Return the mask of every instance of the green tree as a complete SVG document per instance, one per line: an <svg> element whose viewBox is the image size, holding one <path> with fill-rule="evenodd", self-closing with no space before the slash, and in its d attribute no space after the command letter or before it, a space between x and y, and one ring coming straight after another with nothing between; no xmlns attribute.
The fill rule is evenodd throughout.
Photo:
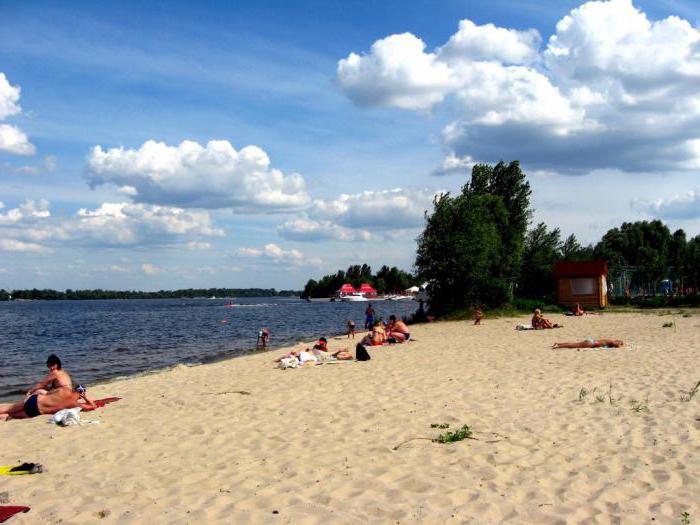
<svg viewBox="0 0 700 525"><path fill-rule="evenodd" d="M546 300L551 300L554 293L554 285L553 268L556 261L562 258L562 252L563 246L560 239L560 231L557 227L549 232L545 223L539 223L534 229L529 232L525 240L522 268L517 295L521 297ZM575 237L568 248L572 249L572 245L575 241ZM571 241L571 236L567 240Z"/></svg>

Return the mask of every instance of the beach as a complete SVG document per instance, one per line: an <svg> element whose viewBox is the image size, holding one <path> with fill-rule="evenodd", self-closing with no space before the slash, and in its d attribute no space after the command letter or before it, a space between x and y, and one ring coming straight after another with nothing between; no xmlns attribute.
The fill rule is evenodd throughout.
<svg viewBox="0 0 700 525"><path fill-rule="evenodd" d="M297 523L301 524L358 523L680 523L685 511L692 523L700 517L700 393L687 401L687 393L700 379L700 312L688 317L641 313L607 313L579 318L546 315L564 329L517 332L514 325L529 322L529 317L485 319L480 327L468 321L411 325L413 342L370 349L372 361L335 363L284 370L275 369L270 361L284 349L198 366L186 366L98 385L87 392L91 399L117 395L123 400L81 416L100 423L62 428L47 423L48 417L0 423L0 465L25 460L44 464L43 474L0 478L0 493L8 492L8 505L28 505L32 511L11 518L10 524L78 523ZM554 341L580 341L586 336L624 339L626 347L617 349L550 349ZM432 442L443 431L430 425L448 423L451 431L468 424L475 438L447 444ZM355 342L342 337L329 339L330 349L353 348Z"/></svg>

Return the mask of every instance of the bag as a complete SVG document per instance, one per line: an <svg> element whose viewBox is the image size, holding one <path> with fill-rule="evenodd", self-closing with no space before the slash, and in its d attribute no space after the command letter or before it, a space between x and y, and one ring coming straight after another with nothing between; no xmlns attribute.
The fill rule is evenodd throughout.
<svg viewBox="0 0 700 525"><path fill-rule="evenodd" d="M356 359L359 361L366 361L371 359L371 357L367 350L365 346L360 343L359 342L356 346Z"/></svg>

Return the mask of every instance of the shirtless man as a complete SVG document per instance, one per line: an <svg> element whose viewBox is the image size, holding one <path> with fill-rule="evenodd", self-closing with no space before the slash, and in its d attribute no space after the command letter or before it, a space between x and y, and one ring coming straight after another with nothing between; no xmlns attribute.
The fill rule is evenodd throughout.
<svg viewBox="0 0 700 525"><path fill-rule="evenodd" d="M551 348L598 348L602 347L615 348L619 348L624 346L624 342L622 340L612 339L599 339L587 338L586 340L577 342L569 342L571 343L563 342L561 343L555 342Z"/></svg>
<svg viewBox="0 0 700 525"><path fill-rule="evenodd" d="M26 394L27 398L34 394L46 394L52 391L63 388L70 390L72 389L72 381L69 374L62 368L62 364L60 358L52 353L47 359L46 365L49 370L48 374L31 389Z"/></svg>
<svg viewBox="0 0 700 525"><path fill-rule="evenodd" d="M15 419L23 419L36 417L40 415L48 415L53 414L63 409L75 408L83 404L93 407L96 407L95 403L85 396L86 388L78 384L73 391L63 388L57 389L45 394L43 393L37 393L30 396L23 401L13 404L6 404L0 405L0 420Z"/></svg>
<svg viewBox="0 0 700 525"><path fill-rule="evenodd" d="M401 320L397 320L396 315L391 315L389 319L390 319L390 323L388 329L388 338L392 338L401 343L406 341L410 339L410 333L408 328L406 324Z"/></svg>
<svg viewBox="0 0 700 525"><path fill-rule="evenodd" d="M540 309L535 309L533 315L531 322L533 328L537 330L540 329L545 329L560 328L561 326L555 323L553 323L549 320L543 317Z"/></svg>

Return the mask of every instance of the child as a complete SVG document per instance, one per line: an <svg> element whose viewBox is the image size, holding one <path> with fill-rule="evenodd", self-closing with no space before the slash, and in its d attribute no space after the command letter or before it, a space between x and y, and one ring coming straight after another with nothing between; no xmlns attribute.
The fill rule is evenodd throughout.
<svg viewBox="0 0 700 525"><path fill-rule="evenodd" d="M479 325L481 324L481 320L483 317L483 313L481 309L478 306L474 308L474 325Z"/></svg>
<svg viewBox="0 0 700 525"><path fill-rule="evenodd" d="M353 340L354 339L355 335L355 322L352 320L348 320L347 323L347 338L349 338L352 336Z"/></svg>

